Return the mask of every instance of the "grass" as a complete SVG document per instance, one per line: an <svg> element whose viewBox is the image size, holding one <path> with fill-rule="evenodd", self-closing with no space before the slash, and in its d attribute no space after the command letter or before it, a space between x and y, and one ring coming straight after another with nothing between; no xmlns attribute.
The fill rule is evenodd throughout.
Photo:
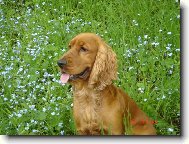
<svg viewBox="0 0 189 144"><path fill-rule="evenodd" d="M54 1L46 0L1 0L0 4L0 104L1 113L0 114L0 134L13 135L72 135L76 134L72 115L72 94L68 85L62 86L59 81L60 75L56 62L66 50L69 40L79 33L84 32L93 32L101 36L113 49L117 54L119 66L119 79L114 83L125 90L150 117L158 122L155 126L159 135L180 135L181 131L180 126L180 44L180 5L178 1L160 0L144 0L146 1L137 0L133 1L129 0L100 1L94 0L82 0L78 1L74 0L60 0Z"/></svg>

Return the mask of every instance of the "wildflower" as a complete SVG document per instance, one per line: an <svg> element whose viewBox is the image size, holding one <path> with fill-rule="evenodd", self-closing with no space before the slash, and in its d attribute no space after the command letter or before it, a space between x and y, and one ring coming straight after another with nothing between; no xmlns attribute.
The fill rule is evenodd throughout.
<svg viewBox="0 0 189 144"><path fill-rule="evenodd" d="M159 42L152 42L151 44L155 46L155 47L159 45Z"/></svg>
<svg viewBox="0 0 189 144"><path fill-rule="evenodd" d="M38 86L37 84L36 88L40 88L39 84Z"/></svg>
<svg viewBox="0 0 189 144"><path fill-rule="evenodd" d="M59 123L58 125L59 127L63 127L63 123Z"/></svg>
<svg viewBox="0 0 189 144"><path fill-rule="evenodd" d="M19 117L21 117L23 115L19 113L19 114L16 115Z"/></svg>
<svg viewBox="0 0 189 144"><path fill-rule="evenodd" d="M168 42L167 46L170 47L173 45L169 43Z"/></svg>
<svg viewBox="0 0 189 144"><path fill-rule="evenodd" d="M145 40L143 44L145 45L149 42L146 41Z"/></svg>
<svg viewBox="0 0 189 144"><path fill-rule="evenodd" d="M19 68L19 72L20 72L24 69L22 68L23 67Z"/></svg>
<svg viewBox="0 0 189 144"><path fill-rule="evenodd" d="M64 135L64 130L59 133L62 135Z"/></svg>
<svg viewBox="0 0 189 144"><path fill-rule="evenodd" d="M173 33L171 32L166 33L169 35L170 35Z"/></svg>
<svg viewBox="0 0 189 144"><path fill-rule="evenodd" d="M138 36L138 42L142 43L140 42L142 42L141 36Z"/></svg>
<svg viewBox="0 0 189 144"><path fill-rule="evenodd" d="M144 101L146 102L147 100L145 97Z"/></svg>
<svg viewBox="0 0 189 144"><path fill-rule="evenodd" d="M38 132L38 130L33 129L32 132L34 133Z"/></svg>
<svg viewBox="0 0 189 144"><path fill-rule="evenodd" d="M46 98L42 97L42 100L46 101Z"/></svg>
<svg viewBox="0 0 189 144"><path fill-rule="evenodd" d="M162 99L165 99L167 97L164 95L163 94Z"/></svg>
<svg viewBox="0 0 189 144"><path fill-rule="evenodd" d="M24 109L24 113L27 113L29 111L26 109Z"/></svg>
<svg viewBox="0 0 189 144"><path fill-rule="evenodd" d="M167 55L171 57L172 55L172 53L170 53Z"/></svg>
<svg viewBox="0 0 189 144"><path fill-rule="evenodd" d="M55 115L55 112L52 112L51 115Z"/></svg>
<svg viewBox="0 0 189 144"><path fill-rule="evenodd" d="M129 67L129 71L133 69L133 67Z"/></svg>
<svg viewBox="0 0 189 144"><path fill-rule="evenodd" d="M34 110L35 106L36 105L31 105L28 107L32 110Z"/></svg>
<svg viewBox="0 0 189 144"><path fill-rule="evenodd" d="M169 128L167 129L169 132L173 132L175 130L173 128Z"/></svg>
<svg viewBox="0 0 189 144"><path fill-rule="evenodd" d="M172 49L170 47L166 47L167 51L168 50Z"/></svg>
<svg viewBox="0 0 189 144"><path fill-rule="evenodd" d="M169 70L169 71L170 76L173 72L172 70Z"/></svg>
<svg viewBox="0 0 189 144"><path fill-rule="evenodd" d="M138 26L138 24L136 20L133 20L133 24L137 26Z"/></svg>
<svg viewBox="0 0 189 144"><path fill-rule="evenodd" d="M144 88L138 88L138 90L142 93L144 93Z"/></svg>

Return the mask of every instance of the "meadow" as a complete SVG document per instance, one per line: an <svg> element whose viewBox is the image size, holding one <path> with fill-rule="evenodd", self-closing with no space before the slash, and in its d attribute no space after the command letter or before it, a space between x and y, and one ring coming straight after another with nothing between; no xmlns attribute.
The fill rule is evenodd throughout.
<svg viewBox="0 0 189 144"><path fill-rule="evenodd" d="M60 82L60 73L56 62L67 49L68 41L81 32L92 32L97 34L103 38L112 48L116 52L119 66L118 75L119 79L113 83L125 90L151 118L157 121L155 125L158 135L180 135L181 131L180 108L181 104L180 81L180 4L178 0L112 0L108 1L102 0L38 0L0 0L0 111L0 134L11 135L75 135L76 133L72 116L72 90L69 85L62 85Z"/></svg>

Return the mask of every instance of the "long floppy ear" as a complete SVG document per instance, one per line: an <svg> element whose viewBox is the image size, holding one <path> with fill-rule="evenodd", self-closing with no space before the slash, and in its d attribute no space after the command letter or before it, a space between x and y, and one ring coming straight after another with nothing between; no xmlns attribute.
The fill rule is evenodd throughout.
<svg viewBox="0 0 189 144"><path fill-rule="evenodd" d="M106 86L111 84L112 82L112 80L116 80L117 78L117 64L116 55L112 49L104 42L102 42L99 47L98 50L95 62L94 63L93 68L90 75L89 81L89 85L91 86L95 89L99 90L103 90Z"/></svg>

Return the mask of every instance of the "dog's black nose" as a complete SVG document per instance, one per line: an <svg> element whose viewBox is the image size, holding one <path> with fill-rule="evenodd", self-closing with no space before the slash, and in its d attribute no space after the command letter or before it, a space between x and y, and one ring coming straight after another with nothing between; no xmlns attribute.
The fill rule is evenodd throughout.
<svg viewBox="0 0 189 144"><path fill-rule="evenodd" d="M58 60L57 63L60 68L63 68L67 63L68 62L64 59L60 60Z"/></svg>

